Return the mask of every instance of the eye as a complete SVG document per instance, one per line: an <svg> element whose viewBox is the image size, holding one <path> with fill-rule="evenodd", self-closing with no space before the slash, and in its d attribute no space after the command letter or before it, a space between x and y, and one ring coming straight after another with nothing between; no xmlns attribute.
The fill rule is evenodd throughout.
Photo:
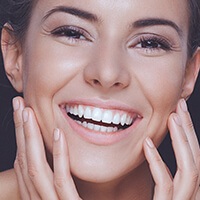
<svg viewBox="0 0 200 200"><path fill-rule="evenodd" d="M51 34L57 37L66 37L67 39L76 40L82 40L91 41L91 36L84 30L78 27L68 26L62 26L57 28L52 31L51 30Z"/></svg>
<svg viewBox="0 0 200 200"><path fill-rule="evenodd" d="M139 38L139 41L135 47L138 48L140 48L152 50L163 50L168 51L172 50L172 46L168 40L163 38L159 38L158 36L149 36L145 37L146 36Z"/></svg>

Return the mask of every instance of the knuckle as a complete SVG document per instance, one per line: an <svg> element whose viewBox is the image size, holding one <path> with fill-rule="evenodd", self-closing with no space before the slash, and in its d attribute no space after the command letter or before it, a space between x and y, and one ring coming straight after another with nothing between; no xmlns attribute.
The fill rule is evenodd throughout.
<svg viewBox="0 0 200 200"><path fill-rule="evenodd" d="M56 158L60 158L61 156L61 152L57 150L58 151L54 151L53 153L53 157Z"/></svg>
<svg viewBox="0 0 200 200"><path fill-rule="evenodd" d="M29 165L28 168L28 173L29 177L33 180L37 177L38 177L38 173L39 175L37 168L33 165Z"/></svg>
<svg viewBox="0 0 200 200"><path fill-rule="evenodd" d="M21 154L18 154L16 163L17 161L18 164L21 170L25 170L26 169L25 165L26 167L25 160L25 154L24 153L19 153Z"/></svg>
<svg viewBox="0 0 200 200"><path fill-rule="evenodd" d="M66 179L62 177L57 177L56 179L55 177L54 184L57 190L58 189L59 190L64 188L66 184Z"/></svg>
<svg viewBox="0 0 200 200"><path fill-rule="evenodd" d="M173 194L174 186L172 181L165 182L164 180L162 181L161 182L161 183L156 186L160 189L159 190L163 192L163 194L167 194L170 195L171 194L172 195Z"/></svg>
<svg viewBox="0 0 200 200"><path fill-rule="evenodd" d="M168 183L170 184L165 184L165 186L164 186L166 191L168 194L172 194L173 192L173 190L174 188L172 183Z"/></svg>
<svg viewBox="0 0 200 200"><path fill-rule="evenodd" d="M194 168L191 172L190 178L192 182L196 185L199 179L199 173L197 168Z"/></svg>

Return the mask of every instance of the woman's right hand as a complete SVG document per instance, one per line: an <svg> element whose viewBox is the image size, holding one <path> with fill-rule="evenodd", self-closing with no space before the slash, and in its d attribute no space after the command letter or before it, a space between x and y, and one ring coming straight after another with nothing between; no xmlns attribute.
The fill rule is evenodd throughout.
<svg viewBox="0 0 200 200"><path fill-rule="evenodd" d="M53 157L54 173L48 163L46 157L45 150L41 133L36 118L32 109L30 108L25 108L23 98L17 96L13 101L14 115L14 119L16 132L17 146L17 154L14 167L16 172L20 191L21 197L24 200L32 199L37 200L42 200L46 199L51 200L67 200L71 199L76 200L80 200L80 199L70 172L68 151L63 132L61 130L57 129L54 130L53 151Z"/></svg>

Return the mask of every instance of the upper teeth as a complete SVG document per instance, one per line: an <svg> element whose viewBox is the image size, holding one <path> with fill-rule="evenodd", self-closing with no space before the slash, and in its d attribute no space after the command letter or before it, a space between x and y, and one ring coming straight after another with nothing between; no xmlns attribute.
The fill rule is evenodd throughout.
<svg viewBox="0 0 200 200"><path fill-rule="evenodd" d="M113 110L102 109L100 108L87 106L79 105L71 106L67 105L66 108L67 113L69 113L73 115L79 116L80 118L83 117L86 119L90 119L94 121L101 122L109 124L113 123L113 124L117 125L121 124L123 127L126 123L126 125L130 125L137 116L135 113L134 116L126 112L119 111Z"/></svg>

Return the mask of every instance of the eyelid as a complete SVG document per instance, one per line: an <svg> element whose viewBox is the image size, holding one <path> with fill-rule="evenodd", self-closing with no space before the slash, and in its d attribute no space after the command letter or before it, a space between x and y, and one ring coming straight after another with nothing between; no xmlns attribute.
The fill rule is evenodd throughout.
<svg viewBox="0 0 200 200"><path fill-rule="evenodd" d="M129 46L132 46L134 42L134 45L141 41L142 39L145 40L143 39L149 40L147 39L152 40L150 39L154 40L153 39L160 41L164 41L168 43L172 46L173 46L173 42L171 41L167 38L161 35L159 35L154 33L150 33L146 32L148 33L141 33L136 35L129 40Z"/></svg>
<svg viewBox="0 0 200 200"><path fill-rule="evenodd" d="M69 30L76 31L78 35L79 34L83 35L86 39L85 40L92 42L93 40L93 38L91 34L86 30L80 27L72 25L62 25L64 26L60 26L50 31L50 35L51 34L58 37L66 37L68 36L56 33L57 30L57 32L60 31L62 32L67 31L71 31Z"/></svg>
<svg viewBox="0 0 200 200"><path fill-rule="evenodd" d="M148 40L158 42L158 44L164 45L163 46L163 51L166 50L165 47L172 51L179 51L180 49L180 45L175 43L173 39L169 39L169 38L159 34L146 32L145 33L141 33L136 35L129 40L128 45L129 48L135 48L135 46L139 44L142 41Z"/></svg>

